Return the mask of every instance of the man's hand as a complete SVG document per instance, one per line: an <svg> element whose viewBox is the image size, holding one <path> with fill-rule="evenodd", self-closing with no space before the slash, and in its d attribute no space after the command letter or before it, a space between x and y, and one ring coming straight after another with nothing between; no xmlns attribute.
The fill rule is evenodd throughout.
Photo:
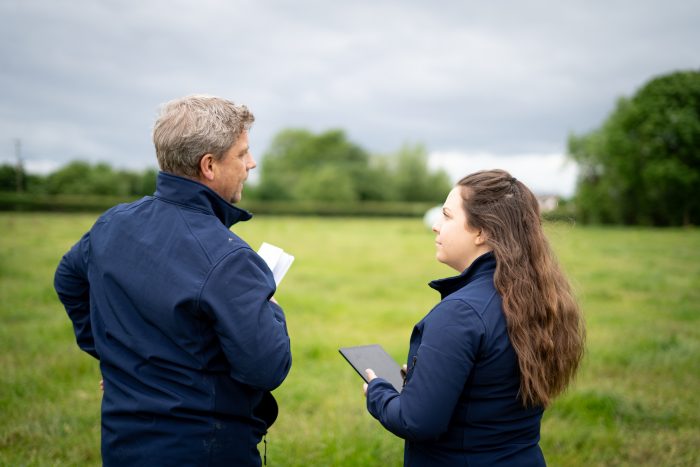
<svg viewBox="0 0 700 467"><path fill-rule="evenodd" d="M370 382L377 377L373 370L371 369L366 369L365 372L367 376L367 378ZM367 395L368 383L364 383L363 386L363 392L365 396Z"/></svg>
<svg viewBox="0 0 700 467"><path fill-rule="evenodd" d="M103 392L104 390L104 383L102 378L99 383L100 388Z"/></svg>

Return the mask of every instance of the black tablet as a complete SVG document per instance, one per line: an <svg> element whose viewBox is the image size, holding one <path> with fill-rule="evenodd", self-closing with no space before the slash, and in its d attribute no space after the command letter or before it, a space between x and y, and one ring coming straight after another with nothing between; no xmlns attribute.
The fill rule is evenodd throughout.
<svg viewBox="0 0 700 467"><path fill-rule="evenodd" d="M403 378L401 374L401 368L385 350L378 344L341 348L338 351L367 383L365 369L371 368L377 376L382 378L391 383L398 392L401 392L403 385Z"/></svg>

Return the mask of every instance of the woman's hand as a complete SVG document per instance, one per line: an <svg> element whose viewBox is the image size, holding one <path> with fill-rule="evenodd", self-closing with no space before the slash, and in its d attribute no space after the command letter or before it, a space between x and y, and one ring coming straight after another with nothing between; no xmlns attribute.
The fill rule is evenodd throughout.
<svg viewBox="0 0 700 467"><path fill-rule="evenodd" d="M371 369L366 369L365 372L367 376L368 381L370 381L370 382L377 377L373 370ZM367 393L368 383L364 383L363 386L363 392L366 398Z"/></svg>

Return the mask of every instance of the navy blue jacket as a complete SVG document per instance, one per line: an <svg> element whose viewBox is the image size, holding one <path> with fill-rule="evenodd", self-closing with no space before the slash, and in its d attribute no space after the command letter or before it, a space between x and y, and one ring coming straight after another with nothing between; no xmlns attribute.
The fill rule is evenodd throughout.
<svg viewBox="0 0 700 467"><path fill-rule="evenodd" d="M432 287L440 292L442 299L415 327L411 336L406 383L400 395L381 377L370 382L367 395L367 409L387 429L405 440L404 465L411 466L465 465L476 466L543 466L545 462L538 444L542 408L523 408L518 396L520 380L517 358L508 336L501 298L495 288L493 280L496 264L494 254L488 253L479 257L459 276L431 282Z"/></svg>
<svg viewBox="0 0 700 467"><path fill-rule="evenodd" d="M162 172L158 174L156 193L133 203L116 206L102 215L87 234L62 258L55 275L55 288L71 319L79 347L99 360L104 383L102 407L102 457L105 466L166 465L261 465L257 445L277 414L277 406L270 392L281 384L291 367L290 343L282 308L269 301L276 289L271 271L251 247L228 229L233 223L250 219L251 214L232 205L201 183Z"/></svg>

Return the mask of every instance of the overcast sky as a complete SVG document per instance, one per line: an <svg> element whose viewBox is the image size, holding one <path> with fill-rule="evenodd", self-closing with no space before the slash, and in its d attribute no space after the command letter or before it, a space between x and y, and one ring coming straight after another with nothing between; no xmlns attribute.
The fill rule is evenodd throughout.
<svg viewBox="0 0 700 467"><path fill-rule="evenodd" d="M599 127L619 96L629 96L652 77L682 69L700 68L700 2L692 0L556 1L361 1L111 0L0 0L0 162L14 162L16 138L21 140L21 153L29 170L47 172L75 158L110 162L114 167L141 168L156 165L150 132L160 103L192 92L219 95L249 106L257 118L251 133L252 152L260 158L279 129L301 127L316 131L339 127L371 153L389 153L408 143L423 143L430 150L430 165L447 169L453 179L479 168L504 167L537 191L572 194L576 172L574 164L564 165L567 135Z"/></svg>

